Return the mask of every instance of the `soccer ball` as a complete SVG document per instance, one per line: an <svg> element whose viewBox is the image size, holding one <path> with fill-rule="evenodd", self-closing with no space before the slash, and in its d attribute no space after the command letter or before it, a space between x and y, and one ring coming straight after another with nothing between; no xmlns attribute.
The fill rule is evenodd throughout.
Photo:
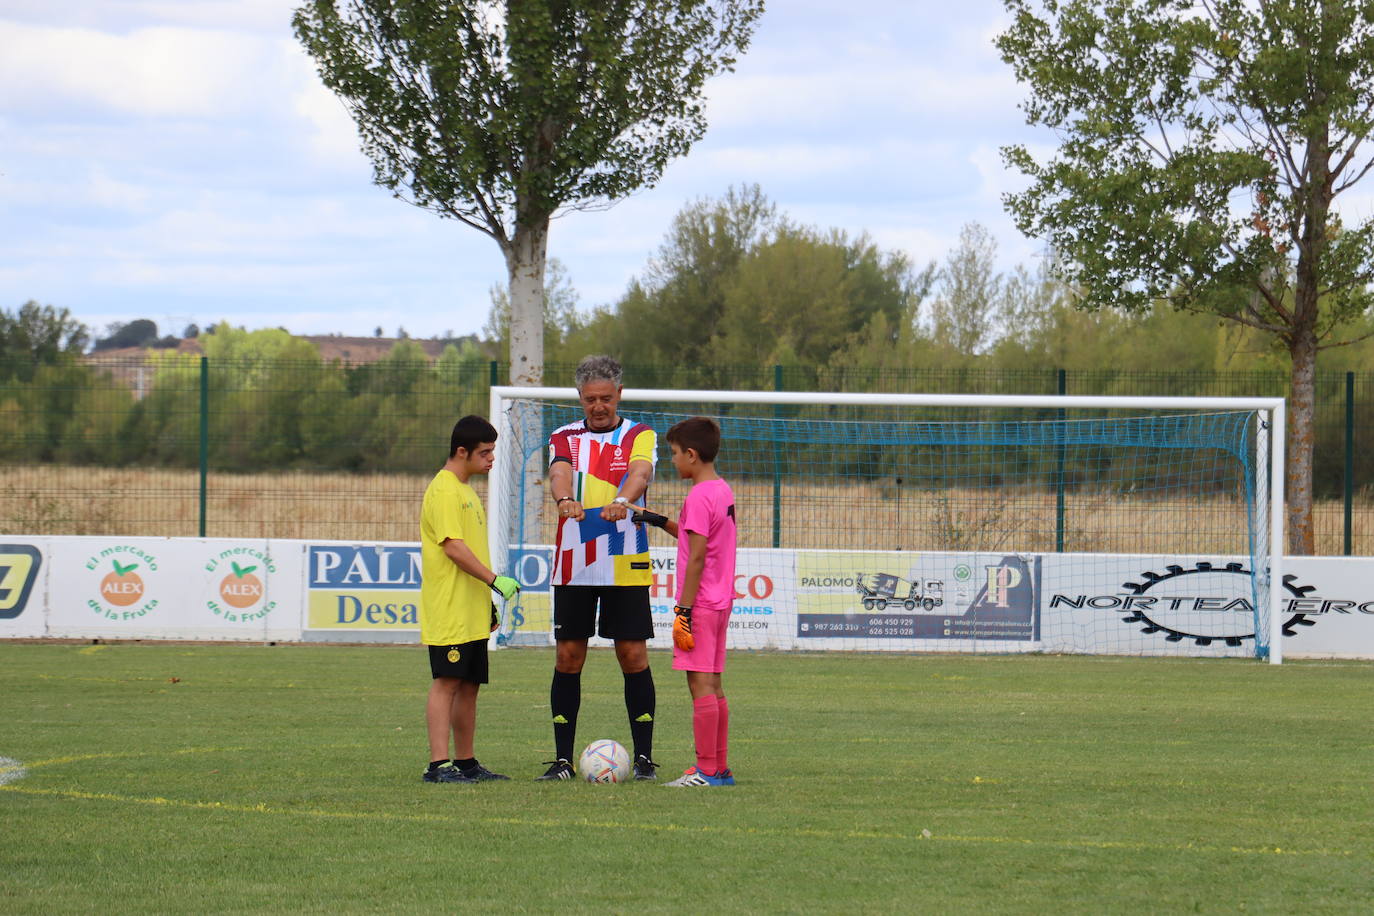
<svg viewBox="0 0 1374 916"><path fill-rule="evenodd" d="M630 776L631 763L628 751L618 742L608 739L601 739L592 742L583 751L578 762L578 771L585 780L594 783L618 783L626 781Z"/></svg>

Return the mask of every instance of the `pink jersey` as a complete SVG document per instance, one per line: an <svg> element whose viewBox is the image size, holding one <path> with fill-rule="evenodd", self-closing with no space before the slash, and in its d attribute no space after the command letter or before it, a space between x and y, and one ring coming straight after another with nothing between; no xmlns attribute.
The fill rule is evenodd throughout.
<svg viewBox="0 0 1374 916"><path fill-rule="evenodd" d="M676 572L677 600L681 601L681 589L690 554L689 533L697 533L706 537L705 564L693 606L715 609L727 609L733 603L736 555L736 531L735 502L732 490L723 479L698 482L689 490L680 513Z"/></svg>

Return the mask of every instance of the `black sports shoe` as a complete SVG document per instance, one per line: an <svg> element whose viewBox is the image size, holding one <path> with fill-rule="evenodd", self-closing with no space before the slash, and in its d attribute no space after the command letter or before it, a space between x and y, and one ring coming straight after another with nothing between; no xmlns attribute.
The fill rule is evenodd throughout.
<svg viewBox="0 0 1374 916"><path fill-rule="evenodd" d="M659 765L653 762L643 755L636 756L633 766L633 778L637 781L653 781L657 779L656 772L655 772Z"/></svg>
<svg viewBox="0 0 1374 916"><path fill-rule="evenodd" d="M542 775L535 778L538 780L565 780L572 779L574 775L574 770L571 764L565 759L559 759L554 761L546 762L550 764L549 769Z"/></svg>
<svg viewBox="0 0 1374 916"><path fill-rule="evenodd" d="M429 769L422 773L422 781L429 783L476 783L478 779L471 777L460 770L450 762L446 762L433 769Z"/></svg>
<svg viewBox="0 0 1374 916"><path fill-rule="evenodd" d="M460 773L474 781L509 780L508 776L492 772L479 763L470 768L464 769L460 769Z"/></svg>

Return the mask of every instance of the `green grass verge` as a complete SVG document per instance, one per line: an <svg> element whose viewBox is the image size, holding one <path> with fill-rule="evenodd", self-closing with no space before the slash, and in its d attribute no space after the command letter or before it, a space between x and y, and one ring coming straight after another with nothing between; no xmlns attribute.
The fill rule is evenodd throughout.
<svg viewBox="0 0 1374 916"><path fill-rule="evenodd" d="M649 912L1046 912L1368 912L1374 905L1374 664L1298 662L1273 667L1251 662L1088 658L734 654L724 679L731 699L733 789L673 790L650 784L603 786L535 783L550 750L547 704L551 649L498 652L479 705L478 754L486 765L515 779L481 786L423 785L426 660L421 648L79 645L0 644L0 757L19 762L1 770L0 903L2 912L527 912L574 911ZM594 650L586 668L578 744L609 736L628 744L620 678L612 654ZM691 762L690 705L682 678L657 650L652 655L659 695L656 755L669 778Z"/></svg>

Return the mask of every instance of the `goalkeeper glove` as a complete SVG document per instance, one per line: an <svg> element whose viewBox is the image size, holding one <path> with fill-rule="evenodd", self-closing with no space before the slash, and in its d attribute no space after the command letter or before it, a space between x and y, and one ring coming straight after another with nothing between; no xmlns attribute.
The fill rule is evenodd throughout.
<svg viewBox="0 0 1374 916"><path fill-rule="evenodd" d="M499 594L505 599L510 600L520 589L520 585L514 578L502 575L496 575L489 584L490 588Z"/></svg>
<svg viewBox="0 0 1374 916"><path fill-rule="evenodd" d="M490 628L491 631L495 631L499 626L499 615L494 601L491 605Z"/></svg>
<svg viewBox="0 0 1374 916"><path fill-rule="evenodd" d="M646 509L637 509L631 514L631 519L634 523L651 525L660 528L664 528L668 521L667 517L650 511Z"/></svg>
<svg viewBox="0 0 1374 916"><path fill-rule="evenodd" d="M679 605L674 607L673 640L675 646L684 651L693 651L695 643L692 628L691 608Z"/></svg>

